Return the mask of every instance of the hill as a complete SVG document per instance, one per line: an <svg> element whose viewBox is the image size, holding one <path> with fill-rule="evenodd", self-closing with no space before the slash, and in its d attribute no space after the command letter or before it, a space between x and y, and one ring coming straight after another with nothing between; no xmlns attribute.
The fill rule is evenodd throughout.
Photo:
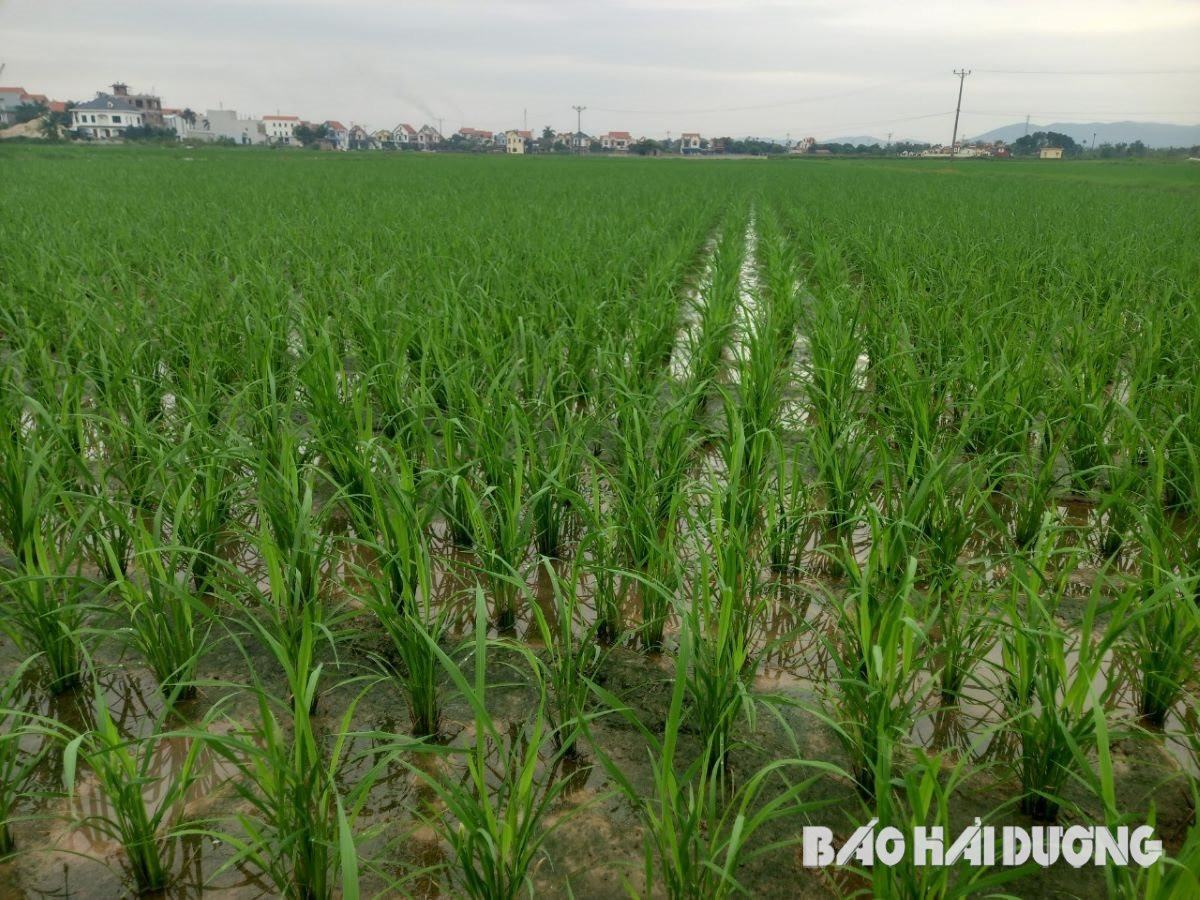
<svg viewBox="0 0 1200 900"><path fill-rule="evenodd" d="M1162 123L1124 121L1119 122L1067 123L1056 122L1047 125L1021 122L994 129L968 140L990 142L998 140L1010 143L1027 133L1031 134L1037 131L1052 131L1067 135L1080 144L1090 146L1094 135L1097 146L1104 143L1130 143L1139 140L1149 148L1172 147L1189 147L1200 145L1200 125L1190 126Z"/></svg>

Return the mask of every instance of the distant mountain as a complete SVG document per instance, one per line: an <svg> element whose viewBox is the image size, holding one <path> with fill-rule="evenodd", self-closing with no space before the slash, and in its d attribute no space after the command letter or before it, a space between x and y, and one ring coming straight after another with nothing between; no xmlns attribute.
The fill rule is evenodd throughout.
<svg viewBox="0 0 1200 900"><path fill-rule="evenodd" d="M1078 143L1090 146L1095 133L1096 146L1105 143L1130 143L1140 139L1148 148L1200 146L1200 125L1188 126L1160 123L1124 121L1120 122L1028 124L1021 122L995 129L968 140L991 142L998 140L1010 143L1027 133L1031 134L1037 131L1052 131L1067 135Z"/></svg>

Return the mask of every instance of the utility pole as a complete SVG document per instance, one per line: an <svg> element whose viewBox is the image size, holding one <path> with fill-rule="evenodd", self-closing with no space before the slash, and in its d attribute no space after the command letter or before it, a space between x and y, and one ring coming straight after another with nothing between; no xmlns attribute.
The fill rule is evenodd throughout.
<svg viewBox="0 0 1200 900"><path fill-rule="evenodd" d="M1091 150L1094 151L1095 149L1096 136L1096 132L1094 132L1091 144Z"/></svg>
<svg viewBox="0 0 1200 900"><path fill-rule="evenodd" d="M960 77L960 86L958 94L958 98L951 147L951 158L955 155L958 128L964 80L966 76L971 74L970 70L962 69L964 70L954 70L952 73Z"/></svg>
<svg viewBox="0 0 1200 900"><path fill-rule="evenodd" d="M439 138L443 138L443 123L444 119L441 117L438 118L439 126L438 132L439 134Z"/></svg>
<svg viewBox="0 0 1200 900"><path fill-rule="evenodd" d="M581 124L581 114L586 108L586 106L580 105L573 105L572 107L577 113L577 130L575 138L577 152L582 152L582 143L580 137L582 133Z"/></svg>
<svg viewBox="0 0 1200 900"><path fill-rule="evenodd" d="M1025 120L1024 136L1028 136L1029 130L1030 115L1028 113Z"/></svg>
<svg viewBox="0 0 1200 900"><path fill-rule="evenodd" d="M887 140L887 144L885 150L891 149L890 148L893 132L888 132Z"/></svg>
<svg viewBox="0 0 1200 900"><path fill-rule="evenodd" d="M523 130L528 130L527 112L527 108L523 108Z"/></svg>

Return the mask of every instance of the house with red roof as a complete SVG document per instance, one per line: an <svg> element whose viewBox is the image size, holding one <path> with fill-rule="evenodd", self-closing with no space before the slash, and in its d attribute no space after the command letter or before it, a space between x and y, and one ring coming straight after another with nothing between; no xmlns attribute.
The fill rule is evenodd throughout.
<svg viewBox="0 0 1200 900"><path fill-rule="evenodd" d="M349 130L342 122L335 120L328 120L323 123L326 130L326 139L333 149L343 151L348 150L349 142Z"/></svg>
<svg viewBox="0 0 1200 900"><path fill-rule="evenodd" d="M493 142L495 137L493 132L464 126L456 133L470 143L489 143Z"/></svg>
<svg viewBox="0 0 1200 900"><path fill-rule="evenodd" d="M0 87L0 128L14 123L16 110L24 104L41 104L49 107L49 102L45 95L28 93L23 87Z"/></svg>
<svg viewBox="0 0 1200 900"><path fill-rule="evenodd" d="M602 149L606 151L627 152L633 141L630 133L625 131L611 131L599 137Z"/></svg>
<svg viewBox="0 0 1200 900"><path fill-rule="evenodd" d="M409 123L399 123L392 131L392 144L397 148L402 149L416 146L418 132Z"/></svg>

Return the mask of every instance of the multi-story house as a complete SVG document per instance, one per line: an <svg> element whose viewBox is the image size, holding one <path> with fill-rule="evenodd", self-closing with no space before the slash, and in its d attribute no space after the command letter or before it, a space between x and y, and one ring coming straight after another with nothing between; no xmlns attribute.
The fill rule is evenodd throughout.
<svg viewBox="0 0 1200 900"><path fill-rule="evenodd" d="M621 131L611 132L600 137L601 148L608 151L624 152L628 150L632 142L632 138L629 132Z"/></svg>
<svg viewBox="0 0 1200 900"><path fill-rule="evenodd" d="M334 150L348 151L349 129L339 121L335 120L328 120L323 123L326 130L326 139Z"/></svg>
<svg viewBox="0 0 1200 900"><path fill-rule="evenodd" d="M76 105L71 111L72 120L71 127L76 134L87 139L105 139L120 138L126 130L132 127L145 127L144 114L125 98L102 93L92 100Z"/></svg>
<svg viewBox="0 0 1200 900"><path fill-rule="evenodd" d="M416 142L419 148L423 150L432 150L442 143L443 139L442 136L437 129L430 125L423 125L416 135Z"/></svg>
<svg viewBox="0 0 1200 900"><path fill-rule="evenodd" d="M506 152L510 154L525 154L532 140L532 133L527 130L515 130L510 130L505 133L506 143Z"/></svg>
<svg viewBox="0 0 1200 900"><path fill-rule="evenodd" d="M407 147L416 146L418 133L412 126L406 123L399 123L392 131L392 144L396 147L402 149Z"/></svg>
<svg viewBox="0 0 1200 900"><path fill-rule="evenodd" d="M275 144L290 145L295 143L295 130L301 123L299 116L289 115L269 115L263 117L262 121L268 143Z"/></svg>
<svg viewBox="0 0 1200 900"><path fill-rule="evenodd" d="M111 85L113 95L127 101L137 110L142 113L144 125L148 127L160 128L164 127L164 117L160 98L156 95L143 93L130 93L127 84L118 82Z"/></svg>

